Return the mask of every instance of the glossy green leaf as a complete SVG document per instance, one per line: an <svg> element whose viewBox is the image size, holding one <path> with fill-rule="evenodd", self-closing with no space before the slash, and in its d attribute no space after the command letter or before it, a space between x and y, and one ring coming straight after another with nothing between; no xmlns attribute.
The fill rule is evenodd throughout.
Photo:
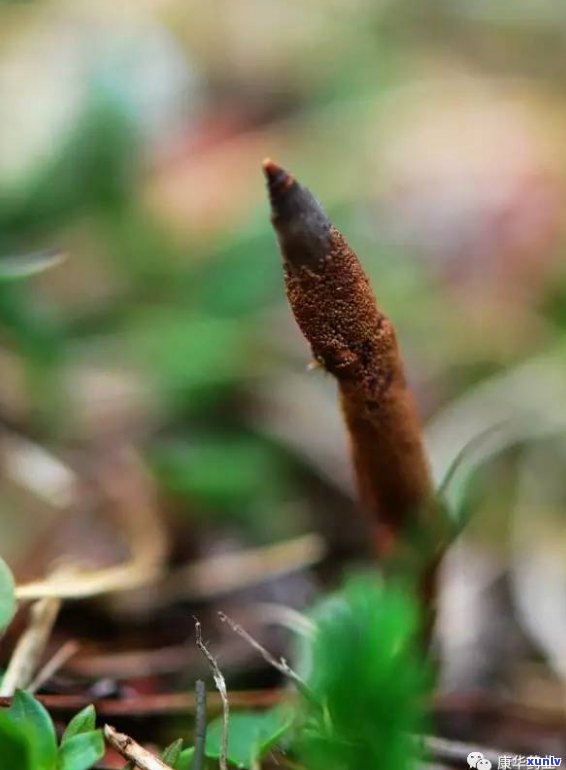
<svg viewBox="0 0 566 770"><path fill-rule="evenodd" d="M229 726L228 757L230 762L238 767L250 770L253 766L282 736L290 726L292 717L289 710L279 707L263 712L248 711L231 714ZM209 758L218 759L220 755L220 749L223 726L221 717L212 722L208 727L206 741L206 754Z"/></svg>
<svg viewBox="0 0 566 770"><path fill-rule="evenodd" d="M105 746L101 729L77 734L67 739L60 747L58 761L57 770L89 770L96 762L102 758L105 752Z"/></svg>
<svg viewBox="0 0 566 770"><path fill-rule="evenodd" d="M61 743L63 744L71 738L77 735L95 730L96 724L96 714L95 707L91 704L79 712L72 718L63 734Z"/></svg>
<svg viewBox="0 0 566 770"><path fill-rule="evenodd" d="M7 627L11 620L16 610L16 601L14 591L15 586L13 576L7 564L0 558L0 631Z"/></svg>
<svg viewBox="0 0 566 770"><path fill-rule="evenodd" d="M189 747L191 748L184 749L180 754L173 766L173 770L191 770L194 752L195 751L194 747Z"/></svg>
<svg viewBox="0 0 566 770"><path fill-rule="evenodd" d="M19 726L15 724L6 711L0 711L0 765L2 768L18 770L34 770L31 762L32 758L29 743L23 731Z"/></svg>
<svg viewBox="0 0 566 770"><path fill-rule="evenodd" d="M53 723L48 713L41 703L28 693L19 689L14 696L12 703L7 713L12 721L25 734L30 746L33 770L52 770L56 767L57 753L56 735Z"/></svg>

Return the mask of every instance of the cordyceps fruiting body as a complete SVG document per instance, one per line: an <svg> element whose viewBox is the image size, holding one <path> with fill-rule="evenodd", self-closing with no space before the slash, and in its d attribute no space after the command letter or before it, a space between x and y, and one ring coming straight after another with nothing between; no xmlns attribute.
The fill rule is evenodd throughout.
<svg viewBox="0 0 566 770"><path fill-rule="evenodd" d="M380 558L394 557L404 546L404 533L421 528L419 524L434 515L432 482L423 446L420 423L414 399L407 387L403 364L392 324L378 307L369 281L357 257L342 235L330 222L316 199L289 174L271 160L265 160L263 166L267 180L274 224L284 262L286 293L296 321L310 345L316 361L338 381L341 403L350 439L361 504L370 513L375 529L375 548Z"/></svg>

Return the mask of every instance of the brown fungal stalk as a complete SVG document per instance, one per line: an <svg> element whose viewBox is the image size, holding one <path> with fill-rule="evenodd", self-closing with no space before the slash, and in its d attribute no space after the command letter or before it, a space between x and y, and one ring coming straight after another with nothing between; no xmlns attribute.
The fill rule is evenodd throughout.
<svg viewBox="0 0 566 770"><path fill-rule="evenodd" d="M316 361L337 380L342 408L350 439L361 504L369 513L375 529L375 551L382 560L391 559L406 551L406 532L425 529L434 513L432 482L423 444L420 424L414 400L407 386L403 364L392 324L377 305L371 286L358 258L339 231L332 225L313 195L273 161L265 160L263 164L272 210L272 220L283 256L287 297L298 325L310 345Z"/></svg>

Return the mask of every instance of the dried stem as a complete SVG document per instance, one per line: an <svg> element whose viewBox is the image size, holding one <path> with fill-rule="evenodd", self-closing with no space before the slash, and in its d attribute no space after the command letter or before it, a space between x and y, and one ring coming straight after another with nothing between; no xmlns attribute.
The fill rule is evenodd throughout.
<svg viewBox="0 0 566 770"><path fill-rule="evenodd" d="M29 692L34 693L50 680L57 671L61 668L78 652L80 645L75 640L69 640L58 649L55 653L44 665L39 671L27 689Z"/></svg>
<svg viewBox="0 0 566 770"><path fill-rule="evenodd" d="M218 615L222 622L227 623L234 632L243 639L261 655L267 663L273 667L286 677L293 681L299 691L303 696L316 705L318 704L314 696L305 682L288 664L284 658L277 659L253 637L239 624L224 613L219 611Z"/></svg>
<svg viewBox="0 0 566 770"><path fill-rule="evenodd" d="M227 770L228 762L228 741L229 719L229 704L226 683L216 660L202 640L201 625L199 621L195 619L195 631L197 647L202 651L210 666L215 684L222 700L223 718L223 729L221 741L219 763L221 770Z"/></svg>
<svg viewBox="0 0 566 770"><path fill-rule="evenodd" d="M180 692L145 695L138 695L120 700L110 698L97 700L87 695L40 695L36 698L51 712L58 714L72 714L91 704L95 706L98 714L105 717L139 717L191 713L197 710L194 693ZM230 695L230 704L236 708L248 708L255 709L270 708L280 703L288 697L288 693L280 689L260 690L232 691ZM207 704L214 714L223 709L223 701L219 694L215 692L208 695ZM0 707L10 707L13 698L0 697Z"/></svg>
<svg viewBox="0 0 566 770"><path fill-rule="evenodd" d="M312 532L286 541L265 546L246 549L232 553L226 553L195 560L189 564L179 568L164 580L160 588L158 602L167 603L181 599L203 600L225 593L229 593L307 567L323 558L325 554L325 545L320 537Z"/></svg>
<svg viewBox="0 0 566 770"><path fill-rule="evenodd" d="M11 697L18 688L24 689L28 687L36 670L49 638L60 608L60 601L56 599L42 599L32 605L30 612L29 625L19 639L10 660L0 688L0 697Z"/></svg>
<svg viewBox="0 0 566 770"><path fill-rule="evenodd" d="M123 757L140 770L172 770L169 765L165 764L161 760L138 744L132 738L125 734L118 733L115 728L109 725L104 725L104 735L109 744Z"/></svg>
<svg viewBox="0 0 566 770"><path fill-rule="evenodd" d="M191 770L203 770L205 759L206 735L207 727L206 720L207 716L206 691L205 681L197 680L195 687L195 702L196 706L195 717L195 738L194 753L192 761Z"/></svg>
<svg viewBox="0 0 566 770"><path fill-rule="evenodd" d="M131 550L131 558L123 564L92 570L82 570L73 574L56 574L43 580L17 586L15 593L18 600L24 600L44 598L77 599L124 591L142 586L157 580L161 575L167 552L167 539L159 513L154 486L141 461L132 449L123 447L113 453L99 470L98 479L101 489L109 503L114 516L118 519Z"/></svg>

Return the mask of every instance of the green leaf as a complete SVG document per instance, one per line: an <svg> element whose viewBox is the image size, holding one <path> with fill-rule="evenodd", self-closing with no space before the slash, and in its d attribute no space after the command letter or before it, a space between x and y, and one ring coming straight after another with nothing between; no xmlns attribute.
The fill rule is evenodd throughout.
<svg viewBox="0 0 566 770"><path fill-rule="evenodd" d="M183 739L177 739L164 749L161 755L161 758L163 762L171 767L175 768L175 765L178 760L181 753L183 743Z"/></svg>
<svg viewBox="0 0 566 770"><path fill-rule="evenodd" d="M190 770L194 753L194 749L193 747L182 749L183 743L183 739L178 739L170 744L163 752L160 759L174 770Z"/></svg>
<svg viewBox="0 0 566 770"><path fill-rule="evenodd" d="M153 455L158 475L168 490L192 500L197 500L209 509L226 512L233 516L247 506L255 499L265 500L269 492L276 493L283 487L281 458L269 444L250 434L209 433L205 434L194 434L191 441L178 441L155 449Z"/></svg>
<svg viewBox="0 0 566 770"><path fill-rule="evenodd" d="M105 752L105 746L101 729L87 732L83 732L75 735L67 739L60 747L58 761L57 770L89 770L96 762L102 758Z"/></svg>
<svg viewBox="0 0 566 770"><path fill-rule="evenodd" d="M0 558L0 631L7 627L11 621L16 609L16 602L14 590L15 586L13 576L7 564Z"/></svg>
<svg viewBox="0 0 566 770"><path fill-rule="evenodd" d="M456 455L447 468L437 491L437 496L442 503L441 512L446 520L452 539L459 535L468 522L474 509L473 503L478 498L476 489L478 472L487 457L493 453L493 446L498 447L507 424L503 421L490 426L477 434L467 441Z"/></svg>
<svg viewBox="0 0 566 770"><path fill-rule="evenodd" d="M41 304L26 283L21 282L9 284L0 281L0 327L3 334L21 357L26 369L26 388L36 421L42 422L42 428L51 430L59 428L64 414L62 402L62 388L59 376L65 345L64 331L56 318L57 311L53 308L49 309Z"/></svg>
<svg viewBox="0 0 566 770"><path fill-rule="evenodd" d="M30 747L25 735L18 725L15 724L6 711L0 711L0 748L1 766L6 769L23 770L33 770Z"/></svg>
<svg viewBox="0 0 566 770"><path fill-rule="evenodd" d="M52 770L56 767L57 753L56 733L51 718L43 705L27 692L18 690L14 696L12 703L7 713L14 724L18 726L25 734L30 745L33 770Z"/></svg>
<svg viewBox="0 0 566 770"><path fill-rule="evenodd" d="M79 712L72 718L63 734L61 742L63 744L71 738L77 735L95 730L96 722L96 714L95 707L91 704Z"/></svg>
<svg viewBox="0 0 566 770"><path fill-rule="evenodd" d="M251 364L251 355L246 355L246 338L244 329L233 321L203 316L195 316L186 310L171 307L148 310L136 318L130 333L132 351L141 363L147 367L173 405L197 409L200 413L207 404L213 404L220 394L247 375Z"/></svg>
<svg viewBox="0 0 566 770"><path fill-rule="evenodd" d="M193 746L182 751L176 761L172 766L174 770L191 770L194 752L195 750Z"/></svg>
<svg viewBox="0 0 566 770"><path fill-rule="evenodd" d="M265 217L262 215L255 218L238 233L231 232L229 240L217 248L208 259L197 260L190 273L191 291L198 311L209 313L216 316L237 318L250 317L256 312L270 303L279 302L281 297L280 279L280 268L276 255L276 247L271 229ZM265 258L270 254L274 258Z"/></svg>
<svg viewBox="0 0 566 770"><path fill-rule="evenodd" d="M9 341L26 358L45 364L53 364L60 359L64 337L64 332L56 317L56 312L38 303L37 299L29 285L20 283L8 285L0 280L0 324Z"/></svg>
<svg viewBox="0 0 566 770"><path fill-rule="evenodd" d="M253 766L281 737L291 725L292 715L288 709L277 707L268 711L262 712L249 711L236 713L230 717L228 743L228 758L230 762L238 767L250 770ZM208 727L206 741L206 755L210 758L219 759L223 727L222 716L212 722Z"/></svg>

